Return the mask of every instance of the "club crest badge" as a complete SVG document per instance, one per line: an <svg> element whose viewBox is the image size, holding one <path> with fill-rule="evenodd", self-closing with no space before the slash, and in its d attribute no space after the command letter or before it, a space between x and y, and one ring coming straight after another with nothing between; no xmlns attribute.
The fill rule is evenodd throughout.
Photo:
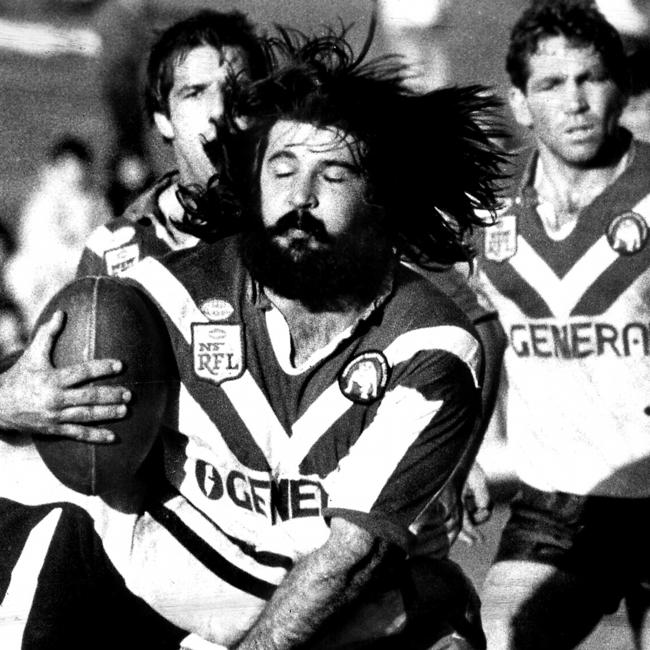
<svg viewBox="0 0 650 650"><path fill-rule="evenodd" d="M389 377L389 365L384 355L377 351L368 351L354 358L348 363L340 374L338 379L340 390L346 397L354 402L364 404L372 403L383 396Z"/></svg>
<svg viewBox="0 0 650 650"><path fill-rule="evenodd" d="M140 258L139 244L135 243L131 243L114 249L109 250L104 253L104 258L108 276L117 276L121 275L136 264Z"/></svg>
<svg viewBox="0 0 650 650"><path fill-rule="evenodd" d="M200 311L211 321L221 321L226 319L233 314L234 310L233 306L228 302L224 300L214 298L204 301L199 307Z"/></svg>
<svg viewBox="0 0 650 650"><path fill-rule="evenodd" d="M484 229L484 255L486 259L497 262L502 262L514 256L517 251L517 216L512 214L506 214L498 217L495 223L489 226Z"/></svg>
<svg viewBox="0 0 650 650"><path fill-rule="evenodd" d="M244 371L243 335L241 325L228 325L209 323L192 323L192 344L194 371L199 378L207 380L217 384L240 377Z"/></svg>
<svg viewBox="0 0 650 650"><path fill-rule="evenodd" d="M607 240L610 246L613 250L621 255L627 256L636 254L644 248L648 239L648 226L644 218L639 214L632 211L628 211L617 216L610 222L606 232Z"/></svg>

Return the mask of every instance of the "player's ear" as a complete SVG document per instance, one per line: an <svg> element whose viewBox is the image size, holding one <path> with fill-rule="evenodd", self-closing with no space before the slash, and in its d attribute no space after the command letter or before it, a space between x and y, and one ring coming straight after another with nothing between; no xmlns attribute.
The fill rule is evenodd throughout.
<svg viewBox="0 0 650 650"><path fill-rule="evenodd" d="M508 97L510 106L517 123L527 128L531 127L533 122L531 114L529 109L527 97L523 91L516 87L512 86L509 91L509 95Z"/></svg>
<svg viewBox="0 0 650 650"><path fill-rule="evenodd" d="M169 118L164 114L160 112L155 112L153 116L157 128L161 134L164 139L169 140L173 140L174 136L174 130L171 122Z"/></svg>

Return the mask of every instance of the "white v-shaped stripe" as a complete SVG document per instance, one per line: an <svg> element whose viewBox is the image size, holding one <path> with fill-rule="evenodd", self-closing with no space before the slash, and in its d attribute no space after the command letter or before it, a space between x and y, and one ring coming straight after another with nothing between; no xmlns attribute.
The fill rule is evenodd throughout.
<svg viewBox="0 0 650 650"><path fill-rule="evenodd" d="M288 444L288 436L263 393L247 369L239 379L224 381L220 386L244 422L253 438L267 460L273 472L277 471ZM185 287L162 265L152 258L147 258L128 271L128 276L140 282L152 295L179 329L188 344L191 345L191 323L205 323L210 322L200 310Z"/></svg>
<svg viewBox="0 0 650 650"><path fill-rule="evenodd" d="M518 254L510 260L512 266L530 286L534 287L544 300L555 317L560 318L568 318L573 309L595 279L620 257L609 245L605 236L598 239L594 244L561 280L520 234L517 239Z"/></svg>
<svg viewBox="0 0 650 650"><path fill-rule="evenodd" d="M275 475L294 472L311 448L332 425L340 417L354 404L342 395L337 382L328 387L292 427L292 435L290 439L265 396L249 372L245 371L242 377L221 383L221 387L241 417ZM198 308L187 290L166 268L152 258L147 258L131 269L128 275L142 284L154 297L179 329L187 343L191 344L191 323L205 323L209 321ZM478 343L470 334L461 328L452 326L439 326L414 330L401 335L386 348L385 354L391 367L406 360L422 350L444 349L458 356L469 368L476 383L480 349Z"/></svg>
<svg viewBox="0 0 650 650"><path fill-rule="evenodd" d="M476 384L481 351L477 340L465 330L455 326L446 325L412 330L397 337L384 351L388 364L392 367L411 358L419 352L433 349L445 350L460 358L468 367ZM283 460L283 469L289 470L298 466L313 446L324 434L354 403L343 396L336 381L326 389L294 424L292 428L292 435L287 451L287 456Z"/></svg>
<svg viewBox="0 0 650 650"><path fill-rule="evenodd" d="M0 605L0 616L4 621L1 626L0 638L3 647L12 648L22 648L22 641L27 620L38 585L38 579L58 523L62 513L61 508L56 508L47 515L31 530L17 562L12 572L10 582L4 598Z"/></svg>
<svg viewBox="0 0 650 650"><path fill-rule="evenodd" d="M512 266L530 286L534 287L546 303L555 317L564 319L569 317L571 313L589 287L593 284L594 278L598 277L619 258L619 254L609 246L606 235L601 236L592 246L576 263L561 280L555 273L527 242L522 236L517 236L517 254L510 260ZM631 210L641 215L650 228L650 193L637 203Z"/></svg>

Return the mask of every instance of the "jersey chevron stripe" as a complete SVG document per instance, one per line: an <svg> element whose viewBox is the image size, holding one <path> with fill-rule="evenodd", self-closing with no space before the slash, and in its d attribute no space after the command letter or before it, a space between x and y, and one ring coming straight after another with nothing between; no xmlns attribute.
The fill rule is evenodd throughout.
<svg viewBox="0 0 650 650"><path fill-rule="evenodd" d="M21 647L25 627L38 585L39 576L62 512L59 507L46 515L32 530L29 535L18 560L12 572L11 580L0 608L4 622L1 637L6 647L15 648ZM11 630L11 643L9 639L6 621L12 619L17 622Z"/></svg>
<svg viewBox="0 0 650 650"><path fill-rule="evenodd" d="M179 431L188 437L188 445L187 454L194 458L199 452L201 457L212 462L217 458L221 461L226 459L238 466L239 464L233 453L226 444L216 425L188 390L182 383L179 394ZM198 447L194 452L192 446Z"/></svg>
<svg viewBox="0 0 650 650"><path fill-rule="evenodd" d="M279 458L286 447L287 435L264 395L247 369L240 378L224 382L221 387L245 423L249 431L272 468L277 469L280 464ZM137 265L129 276L141 282L176 325L188 344L191 344L191 323L209 323L183 285L164 267L152 258L147 258Z"/></svg>
<svg viewBox="0 0 650 650"><path fill-rule="evenodd" d="M221 553L184 525L175 514L168 510L161 508L156 508L150 511L155 520L177 539L202 563L211 571L232 586L263 599L268 599L274 592L276 585L259 579L243 570L225 558Z"/></svg>
<svg viewBox="0 0 650 650"><path fill-rule="evenodd" d="M594 275L600 275L619 257L609 246L604 235L596 243L573 267L561 280L546 263L520 235L517 240L518 254L510 260L511 267L531 286L535 286L537 292L544 300L553 314L559 318L567 318L575 306L593 281Z"/></svg>
<svg viewBox="0 0 650 650"><path fill-rule="evenodd" d="M480 348L477 341L466 331L456 326L438 326L413 330L401 335L386 347L384 353L391 367L409 360L419 352L435 350L444 350L453 354L462 360L468 367L476 384L478 370L477 366L480 359ZM287 456L282 465L285 470L293 469L305 458L313 446L350 407L354 404L342 395L337 382L328 387L293 425L291 439L288 445Z"/></svg>
<svg viewBox="0 0 650 650"><path fill-rule="evenodd" d="M134 278L147 290L169 317L178 329L188 345L191 344L191 323L209 323L208 319L198 308L185 288L166 268L153 258L149 257L145 259L126 273L124 277Z"/></svg>
<svg viewBox="0 0 650 650"><path fill-rule="evenodd" d="M535 189L534 164L539 158L537 151L518 158L519 170L525 163L524 176L514 176L507 194L508 214L516 219L517 247L510 245L515 233L512 222L503 225L512 229L484 240L478 264L480 289L496 308L509 342L504 358L508 384L506 421L509 452L518 478L539 490L612 497L645 498L649 495L650 424L647 387L650 380L650 326L648 304L650 265L650 145L634 140L626 169L580 212L574 228L565 238L552 239L544 227L539 212L540 198Z"/></svg>
<svg viewBox="0 0 650 650"><path fill-rule="evenodd" d="M423 397L419 390L398 386L385 394L375 418L352 446L348 455L340 461L338 469L327 476L324 482L330 496L329 508L341 507L369 512L389 478L413 443L432 420L442 405L442 400L430 401ZM373 464L366 463L369 457L373 458ZM405 423L409 423L409 428L405 428Z"/></svg>
<svg viewBox="0 0 650 650"><path fill-rule="evenodd" d="M237 410L252 436L263 453L273 473L277 476L289 443L289 438L267 399L259 388L248 369L239 379L231 380L223 383L221 387Z"/></svg>
<svg viewBox="0 0 650 650"><path fill-rule="evenodd" d="M478 369L481 358L481 349L478 340L468 332L460 327L451 325L441 325L437 326L414 329L399 336L386 348L385 353L390 365L393 366L407 361L415 356L419 352L437 350L447 351L460 359L468 368L474 381L475 386L479 386L478 377Z"/></svg>
<svg viewBox="0 0 650 650"><path fill-rule="evenodd" d="M282 463L282 471L289 472L295 471L317 441L329 430L332 425L350 409L353 403L342 394L337 381L324 390L292 427L292 435L288 445L286 455Z"/></svg>
<svg viewBox="0 0 650 650"><path fill-rule="evenodd" d="M173 517L176 522L176 530L181 531L180 537L175 537L183 541L185 533L180 530L184 528L198 536L212 548L217 550L227 561L250 574L269 583L278 584L292 564L292 560L285 554L272 552L268 550L257 550L254 545L237 537L232 536L215 522L211 520L202 512L194 507L188 506L186 501L180 496L172 499L163 504L152 504L149 508L156 519L168 517Z"/></svg>

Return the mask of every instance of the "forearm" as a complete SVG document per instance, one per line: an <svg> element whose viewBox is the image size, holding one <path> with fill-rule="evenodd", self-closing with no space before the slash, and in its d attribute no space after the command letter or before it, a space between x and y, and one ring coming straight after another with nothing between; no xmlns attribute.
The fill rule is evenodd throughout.
<svg viewBox="0 0 650 650"><path fill-rule="evenodd" d="M483 347L485 367L484 378L482 389L482 409L483 433L487 426L494 410L498 394L503 357L507 341L503 329L499 320L495 318L475 324Z"/></svg>
<svg viewBox="0 0 650 650"><path fill-rule="evenodd" d="M297 647L313 637L331 617L357 598L386 555L386 544L357 528L355 540L335 539L299 561L278 588L253 627L241 643L237 646L237 650L278 650Z"/></svg>

